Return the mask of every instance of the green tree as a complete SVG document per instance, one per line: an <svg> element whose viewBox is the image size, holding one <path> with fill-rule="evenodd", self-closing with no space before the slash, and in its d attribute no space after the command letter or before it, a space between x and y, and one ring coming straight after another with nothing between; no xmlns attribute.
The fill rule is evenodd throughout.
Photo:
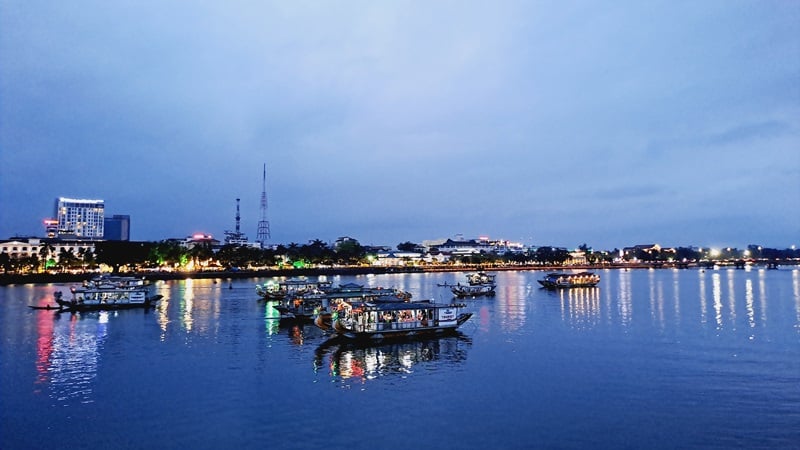
<svg viewBox="0 0 800 450"><path fill-rule="evenodd" d="M55 251L54 246L49 242L41 242L39 251L40 261L42 266L42 270L46 270L46 269L55 265L55 260L51 257Z"/></svg>

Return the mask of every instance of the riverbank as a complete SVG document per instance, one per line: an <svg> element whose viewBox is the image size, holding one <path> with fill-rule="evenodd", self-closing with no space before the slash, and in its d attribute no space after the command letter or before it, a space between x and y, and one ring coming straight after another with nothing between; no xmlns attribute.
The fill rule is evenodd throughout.
<svg viewBox="0 0 800 450"><path fill-rule="evenodd" d="M210 279L220 279L224 280L233 279L314 276L347 276L373 274L435 272L502 271L538 271L593 270L612 268L620 268L639 269L653 267L645 264L629 264L625 265L606 265L558 266L525 265L503 266L468 265L412 267L337 267L321 268L249 270L194 272L162 272L158 271L138 272L127 272L123 275L145 278L149 280ZM40 284L81 282L87 280L96 275L95 273L45 273L41 274L0 274L0 286L23 284Z"/></svg>
<svg viewBox="0 0 800 450"><path fill-rule="evenodd" d="M228 280L233 279L310 276L347 276L373 274L430 272L511 271L542 271L546 272L615 269L647 269L678 268L682 269L699 267L712 268L707 265L699 266L695 264L668 264L629 263L625 264L578 265L568 266L520 265L489 266L485 265L447 265L404 267L381 267L369 266L310 268L297 268L254 270L179 272L154 271L140 272L127 272L122 275L145 278L149 280L212 279ZM97 275L93 273L43 273L41 274L0 274L0 286L24 284L78 283ZM780 265L796 265L796 261L784 261Z"/></svg>

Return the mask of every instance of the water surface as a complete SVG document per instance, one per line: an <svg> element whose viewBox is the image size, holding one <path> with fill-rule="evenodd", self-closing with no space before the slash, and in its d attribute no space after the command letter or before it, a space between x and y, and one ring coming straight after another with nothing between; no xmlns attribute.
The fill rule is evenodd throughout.
<svg viewBox="0 0 800 450"><path fill-rule="evenodd" d="M800 448L800 272L796 270L603 270L598 288L550 291L537 287L541 272L499 272L496 297L463 300L475 314L454 336L366 345L338 344L312 325L280 325L270 304L258 301L253 285L268 279L157 281L153 290L165 297L157 309L74 314L30 310L27 305L48 303L57 285L25 285L0 288L1 415L0 448L62 448L409 448ZM464 273L419 273L329 278L335 284L352 283L405 289L417 299L452 300L448 289L437 284L464 281Z"/></svg>

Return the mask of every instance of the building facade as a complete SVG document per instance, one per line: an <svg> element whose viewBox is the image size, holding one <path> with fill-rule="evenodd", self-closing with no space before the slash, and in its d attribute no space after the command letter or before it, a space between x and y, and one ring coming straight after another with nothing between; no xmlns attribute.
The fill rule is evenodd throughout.
<svg viewBox="0 0 800 450"><path fill-rule="evenodd" d="M130 241L130 215L114 215L111 217L106 217L104 220L104 227L103 236L105 240L122 241Z"/></svg>
<svg viewBox="0 0 800 450"><path fill-rule="evenodd" d="M73 236L80 238L90 238L103 239L104 233L104 200L75 199L63 197L59 197L56 202L56 214L58 222L58 236L64 235Z"/></svg>

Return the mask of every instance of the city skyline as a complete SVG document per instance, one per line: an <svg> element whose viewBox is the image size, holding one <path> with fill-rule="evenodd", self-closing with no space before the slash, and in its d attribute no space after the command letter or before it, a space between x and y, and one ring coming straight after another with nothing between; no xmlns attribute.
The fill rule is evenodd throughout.
<svg viewBox="0 0 800 450"><path fill-rule="evenodd" d="M608 249L653 242L672 247L696 245L744 248L752 243L780 249L798 244L800 229L800 2L752 2L556 4L546 2L349 4L230 3L195 6L190 10L157 2L130 5L78 2L48 5L14 4L0 10L0 238L43 234L42 220L52 216L52 200L60 196L104 199L108 213L131 216L131 240L156 240L205 232L218 237L235 226L236 199L241 198L241 229L254 242L261 217L262 167L265 163L271 244L351 236L368 245L393 245L403 241L484 235L532 244Z"/></svg>

